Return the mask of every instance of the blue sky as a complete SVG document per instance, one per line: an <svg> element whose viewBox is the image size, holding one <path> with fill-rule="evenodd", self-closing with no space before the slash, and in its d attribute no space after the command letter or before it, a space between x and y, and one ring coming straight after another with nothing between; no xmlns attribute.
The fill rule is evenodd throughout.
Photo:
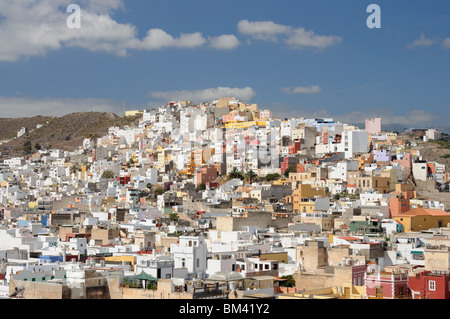
<svg viewBox="0 0 450 319"><path fill-rule="evenodd" d="M142 109L149 105L165 104L171 98L185 97L198 102L218 92L242 98L244 102L258 103L261 108L269 108L280 116L329 116L348 122L363 122L366 117L382 116L383 123L410 126L442 126L448 123L450 111L450 3L442 0L384 1L345 0L239 1L197 0L193 1L103 0L27 0L11 2L0 0L0 117L14 117L47 114L59 115L90 110L121 112L122 100L126 100L127 109ZM79 4L81 11L81 29L70 29L65 25L68 14L65 9L69 3ZM373 2L381 7L381 29L368 29L366 7Z"/></svg>

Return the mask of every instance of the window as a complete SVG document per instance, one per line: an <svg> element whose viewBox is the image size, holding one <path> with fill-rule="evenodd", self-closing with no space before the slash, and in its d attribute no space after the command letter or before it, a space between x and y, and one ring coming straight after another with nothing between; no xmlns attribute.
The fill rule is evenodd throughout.
<svg viewBox="0 0 450 319"><path fill-rule="evenodd" d="M382 298L383 296L383 288L381 287L376 287L376 297L378 298Z"/></svg>
<svg viewBox="0 0 450 319"><path fill-rule="evenodd" d="M435 281L431 281L430 279L429 283L429 287L428 287L430 291L434 291L436 290Z"/></svg>

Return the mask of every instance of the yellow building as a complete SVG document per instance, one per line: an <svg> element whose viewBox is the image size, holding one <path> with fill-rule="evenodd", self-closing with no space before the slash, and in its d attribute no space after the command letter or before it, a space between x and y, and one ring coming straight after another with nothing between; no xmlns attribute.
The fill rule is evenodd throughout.
<svg viewBox="0 0 450 319"><path fill-rule="evenodd" d="M105 261L118 262L130 262L132 268L134 271L135 260L135 256L125 255L121 255L123 256L112 256L104 257Z"/></svg>
<svg viewBox="0 0 450 319"><path fill-rule="evenodd" d="M450 214L442 210L436 209L430 209L416 208L392 218L397 221L403 225L405 232L412 232L431 229L431 228L446 227L450 222Z"/></svg>
<svg viewBox="0 0 450 319"><path fill-rule="evenodd" d="M281 263L288 263L288 253L286 252L271 252L269 253L261 253L260 258L263 259L276 260Z"/></svg>
<svg viewBox="0 0 450 319"><path fill-rule="evenodd" d="M291 293L283 294L278 296L279 299L366 299L364 286L354 286L350 284L343 284L342 286L338 286L321 289L302 291L304 292Z"/></svg>
<svg viewBox="0 0 450 319"><path fill-rule="evenodd" d="M266 125L266 121L253 121L243 122L231 121L225 124L225 128L230 129L242 129L254 126L261 126L265 127Z"/></svg>
<svg viewBox="0 0 450 319"><path fill-rule="evenodd" d="M322 188L314 188L309 184L300 184L297 189L293 191L293 208L294 212L300 213L307 212L313 212L315 205L315 197L321 197L325 196L325 190Z"/></svg>
<svg viewBox="0 0 450 319"><path fill-rule="evenodd" d="M32 201L34 202L29 202L28 205L29 208L31 209L35 208L38 204L38 202L36 201Z"/></svg>
<svg viewBox="0 0 450 319"><path fill-rule="evenodd" d="M125 114L126 117L134 116L139 115L143 115L143 111L135 110L131 110L133 111L126 111Z"/></svg>

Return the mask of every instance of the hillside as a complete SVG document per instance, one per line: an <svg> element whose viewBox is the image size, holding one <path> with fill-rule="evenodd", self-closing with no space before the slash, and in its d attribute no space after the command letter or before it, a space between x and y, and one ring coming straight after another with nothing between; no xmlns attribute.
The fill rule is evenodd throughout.
<svg viewBox="0 0 450 319"><path fill-rule="evenodd" d="M420 154L424 160L429 161L435 161L441 164L445 164L445 171L450 173L450 142L446 142L441 140L431 140L427 142L420 142L418 146L414 148L420 151Z"/></svg>
<svg viewBox="0 0 450 319"><path fill-rule="evenodd" d="M3 132L4 139L17 136L17 131L26 126L30 131L25 135L11 140L0 145L0 150L3 155L17 156L24 155L23 148L25 142L29 140L35 152L34 146L38 144L43 148L59 148L64 150L71 151L82 145L83 139L87 137L96 138L107 134L109 126L117 126L121 127L132 124L138 120L139 116L131 117L120 117L114 113L106 112L78 112L59 117L39 117L16 119L1 119L0 123L8 127L8 132ZM44 125L36 130L36 124L42 124Z"/></svg>
<svg viewBox="0 0 450 319"><path fill-rule="evenodd" d="M36 116L29 118L0 118L0 128L1 126L0 135L0 141L7 140L11 139L17 136L17 132L24 126L30 130L35 129L37 124L44 124L48 121L52 120L55 117L45 116Z"/></svg>

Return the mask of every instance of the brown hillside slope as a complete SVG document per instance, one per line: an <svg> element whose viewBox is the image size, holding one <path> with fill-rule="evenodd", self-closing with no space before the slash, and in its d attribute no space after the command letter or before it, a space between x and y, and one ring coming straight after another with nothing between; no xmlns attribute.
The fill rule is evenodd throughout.
<svg viewBox="0 0 450 319"><path fill-rule="evenodd" d="M44 124L48 121L52 120L55 117L47 116L34 116L36 117L24 118L0 118L0 141L9 139L17 137L17 133L22 127L26 127L30 130L36 129L36 125L40 124Z"/></svg>
<svg viewBox="0 0 450 319"><path fill-rule="evenodd" d="M96 138L107 134L109 126L117 126L122 127L125 125L130 125L138 120L139 116L131 117L120 117L114 113L106 112L78 112L59 117L54 117L48 120L48 123L42 127L29 132L28 134L0 145L2 155L9 155L13 156L24 155L23 148L24 143L29 140L33 148L33 152L36 151L34 147L37 143L43 148L59 148L64 150L71 151L82 145L83 140L87 137Z"/></svg>

